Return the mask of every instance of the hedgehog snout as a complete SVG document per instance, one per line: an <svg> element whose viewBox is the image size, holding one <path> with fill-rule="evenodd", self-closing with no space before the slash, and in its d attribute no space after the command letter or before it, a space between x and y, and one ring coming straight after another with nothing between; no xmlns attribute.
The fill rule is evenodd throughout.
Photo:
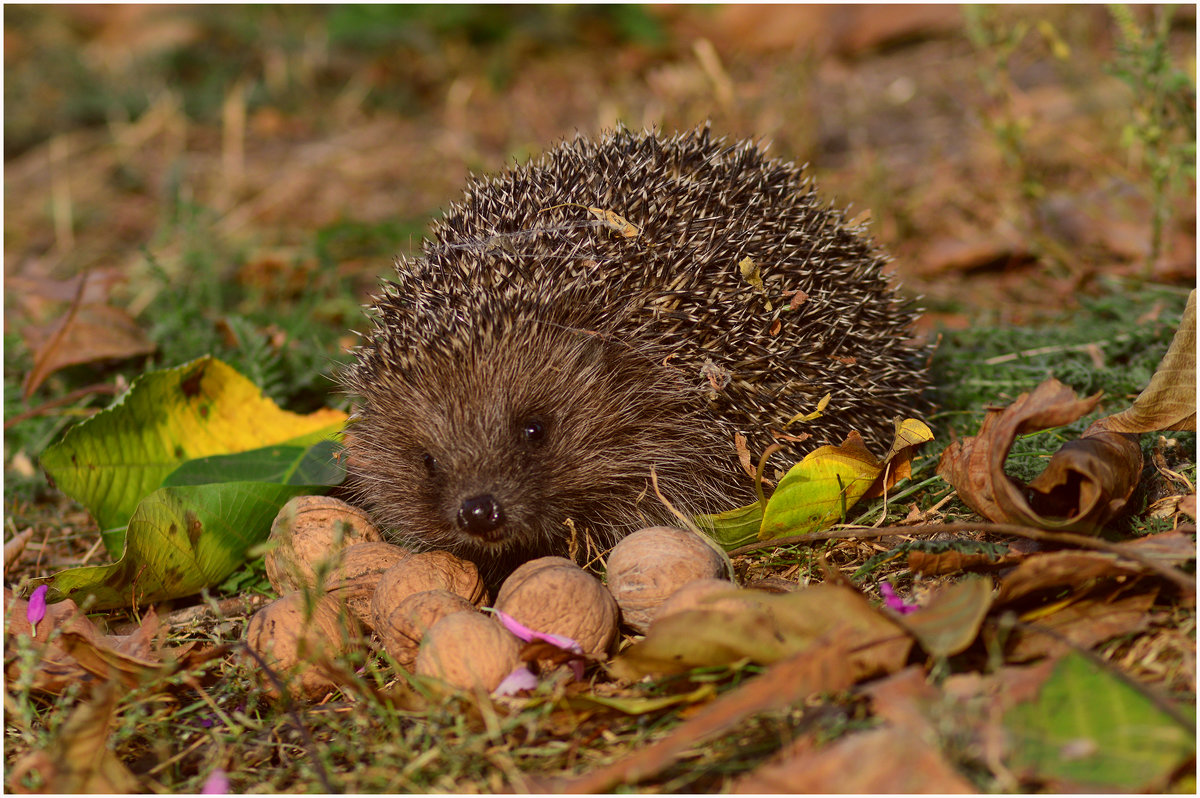
<svg viewBox="0 0 1200 798"><path fill-rule="evenodd" d="M488 492L463 499L456 515L456 521L459 527L469 534L489 542L498 542L502 535L498 533L505 524L505 514L499 501Z"/></svg>

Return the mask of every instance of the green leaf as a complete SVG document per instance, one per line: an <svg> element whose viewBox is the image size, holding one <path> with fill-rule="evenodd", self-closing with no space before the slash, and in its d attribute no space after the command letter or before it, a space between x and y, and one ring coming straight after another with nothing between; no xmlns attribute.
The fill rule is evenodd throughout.
<svg viewBox="0 0 1200 798"><path fill-rule="evenodd" d="M757 539L763 516L762 506L757 502L750 505L725 511L717 514L695 516L694 520L698 527L727 551L752 542Z"/></svg>
<svg viewBox="0 0 1200 798"><path fill-rule="evenodd" d="M230 482L215 484L170 487L157 490L141 501L129 522L125 550L118 563L70 569L34 582L50 584L49 601L71 598L90 611L132 606L189 595L222 581L244 561L246 550L267 539L271 524L280 507L294 496L312 492L309 486L282 485L259 482Z"/></svg>
<svg viewBox="0 0 1200 798"><path fill-rule="evenodd" d="M207 484L221 482L266 482L278 484L329 487L340 485L345 476L345 469L334 457L340 446L334 441L326 439L307 447L292 445L271 446L228 455L218 455L186 461L162 482L163 487Z"/></svg>
<svg viewBox="0 0 1200 798"><path fill-rule="evenodd" d="M880 465L859 442L853 443L849 440L840 446L823 446L810 453L787 472L768 501L758 539L769 540L777 537L811 533L845 517L846 511L858 501L879 475Z"/></svg>
<svg viewBox="0 0 1200 798"><path fill-rule="evenodd" d="M1041 778L1067 782L1070 787L1108 791L1159 791L1174 770L1195 753L1194 714L1185 727L1136 689L1078 653L1070 653L1057 664L1034 701L1017 704L1005 715L1004 723L1014 743L1010 766Z"/></svg>
<svg viewBox="0 0 1200 798"><path fill-rule="evenodd" d="M328 409L304 416L279 409L251 382L217 359L205 357L179 367L147 373L135 380L129 391L110 407L69 430L60 441L43 452L40 463L61 490L81 502L99 522L109 553L114 556L122 550L125 527L142 499L161 485L163 480L187 460L283 443L306 444L336 434L344 423L345 413Z"/></svg>

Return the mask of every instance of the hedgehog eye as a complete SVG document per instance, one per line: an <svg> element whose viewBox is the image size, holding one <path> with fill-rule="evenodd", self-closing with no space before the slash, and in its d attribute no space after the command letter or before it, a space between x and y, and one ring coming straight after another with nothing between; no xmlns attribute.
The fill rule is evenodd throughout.
<svg viewBox="0 0 1200 798"><path fill-rule="evenodd" d="M430 477L436 475L438 468L438 464L435 458L428 453L423 453L421 456L422 463Z"/></svg>
<svg viewBox="0 0 1200 798"><path fill-rule="evenodd" d="M539 418L529 418L524 421L522 425L522 435L525 441L531 444L539 444L544 441L546 434L545 425Z"/></svg>

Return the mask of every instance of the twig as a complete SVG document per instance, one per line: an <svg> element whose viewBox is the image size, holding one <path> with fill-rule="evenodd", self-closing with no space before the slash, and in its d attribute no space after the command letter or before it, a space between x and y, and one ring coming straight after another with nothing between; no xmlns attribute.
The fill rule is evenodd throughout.
<svg viewBox="0 0 1200 798"><path fill-rule="evenodd" d="M1196 579L1174 568L1165 566L1125 545L1114 543L1094 537L1072 533L1047 531L1021 525L983 522L979 523L962 522L914 526L893 526L874 529L838 529L755 542L737 548L729 552L730 557L758 550L799 543L846 539L851 540L903 535L922 536L976 532L1017 536L1037 541L1104 551L1135 562L1180 586L1184 590L1194 594L1196 590ZM1195 526L1181 526L1178 531L1195 533Z"/></svg>

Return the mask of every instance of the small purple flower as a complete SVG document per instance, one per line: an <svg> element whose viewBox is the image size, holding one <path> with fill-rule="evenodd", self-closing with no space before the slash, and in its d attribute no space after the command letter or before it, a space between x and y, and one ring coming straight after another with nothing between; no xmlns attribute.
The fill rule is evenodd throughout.
<svg viewBox="0 0 1200 798"><path fill-rule="evenodd" d="M205 781L201 790L201 794L227 794L229 791L229 781L226 772L220 768L213 770Z"/></svg>
<svg viewBox="0 0 1200 798"><path fill-rule="evenodd" d="M884 600L884 604L887 608L892 610L901 614L907 614L915 611L920 607L914 602L910 602L906 601L897 595L889 582L884 581L879 584L880 592Z"/></svg>
<svg viewBox="0 0 1200 798"><path fill-rule="evenodd" d="M47 608L46 599L46 595L48 591L48 585L43 584L35 589L29 599L27 609L27 620L31 624L33 637L36 637L37 631L37 624L45 617Z"/></svg>
<svg viewBox="0 0 1200 798"><path fill-rule="evenodd" d="M534 690L537 685L537 678L524 664L513 670L497 687L493 692L493 696L511 696L522 690Z"/></svg>

